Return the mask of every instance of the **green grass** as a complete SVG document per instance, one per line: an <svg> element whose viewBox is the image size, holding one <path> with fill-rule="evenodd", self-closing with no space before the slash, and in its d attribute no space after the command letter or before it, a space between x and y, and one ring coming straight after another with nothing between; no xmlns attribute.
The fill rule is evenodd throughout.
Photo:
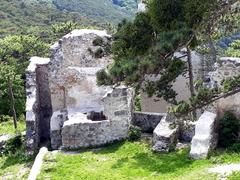
<svg viewBox="0 0 240 180"><path fill-rule="evenodd" d="M220 151L215 152L209 160L191 160L189 157L189 150L185 149L167 154L165 153L154 153L151 151L149 146L144 143L138 142L123 142L95 150L88 150L78 154L70 154L58 153L55 155L50 154L46 157L43 169L38 179L45 179L58 180L65 179L72 180L76 179L99 180L121 180L125 179L136 180L162 180L206 180L217 179L216 175L207 173L208 168L213 167L219 164L233 163L240 162L240 154Z"/></svg>
<svg viewBox="0 0 240 180"><path fill-rule="evenodd" d="M20 150L14 155L4 155L0 156L0 179L9 179L13 180L18 179L27 179L29 173L32 165L33 159L33 157L27 157L22 150Z"/></svg>
<svg viewBox="0 0 240 180"><path fill-rule="evenodd" d="M15 134L16 132L14 128L13 123L12 121L6 121L8 122L4 122L0 123L0 135L7 134ZM18 123L18 127L17 131L20 132L21 132L25 131L26 127L26 126L24 121L19 121Z"/></svg>

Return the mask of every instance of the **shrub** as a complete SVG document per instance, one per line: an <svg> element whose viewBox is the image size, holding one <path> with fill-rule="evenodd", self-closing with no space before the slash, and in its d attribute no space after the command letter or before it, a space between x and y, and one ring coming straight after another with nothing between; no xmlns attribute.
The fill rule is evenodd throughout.
<svg viewBox="0 0 240 180"><path fill-rule="evenodd" d="M129 138L129 140L133 141L139 139L141 136L141 129L139 127L131 125L129 129L129 134L128 132Z"/></svg>
<svg viewBox="0 0 240 180"><path fill-rule="evenodd" d="M102 58L104 55L104 50L102 48L98 48L95 52L94 50L94 57L97 58Z"/></svg>
<svg viewBox="0 0 240 180"><path fill-rule="evenodd" d="M240 152L240 142L236 142L238 143L234 143L231 147L230 146L228 150L231 152L236 152L236 153Z"/></svg>
<svg viewBox="0 0 240 180"><path fill-rule="evenodd" d="M96 74L97 80L97 84L98 86L105 85L110 85L114 82L113 81L107 72L103 69L101 70L99 70Z"/></svg>
<svg viewBox="0 0 240 180"><path fill-rule="evenodd" d="M219 126L219 146L222 147L226 148L231 146L232 145L237 142L239 129L239 121L232 113L228 112L226 112L223 117L224 118L220 119Z"/></svg>
<svg viewBox="0 0 240 180"><path fill-rule="evenodd" d="M11 119L13 118L8 115L1 115L0 118L0 123L5 122L7 122L12 121L10 122L14 121Z"/></svg>
<svg viewBox="0 0 240 180"><path fill-rule="evenodd" d="M94 46L102 46L103 44L103 39L102 38L98 36L98 37L95 38L92 43Z"/></svg>
<svg viewBox="0 0 240 180"><path fill-rule="evenodd" d="M23 142L22 135L20 134L18 134L6 142L5 146L4 147L4 154L16 154L14 153L18 152L18 150L22 148Z"/></svg>

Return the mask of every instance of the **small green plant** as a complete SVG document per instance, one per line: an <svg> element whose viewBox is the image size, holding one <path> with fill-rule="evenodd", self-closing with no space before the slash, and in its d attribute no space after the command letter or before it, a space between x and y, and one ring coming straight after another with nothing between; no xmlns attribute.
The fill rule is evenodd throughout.
<svg viewBox="0 0 240 180"><path fill-rule="evenodd" d="M104 42L102 38L98 36L98 37L95 38L92 43L94 46L102 46Z"/></svg>
<svg viewBox="0 0 240 180"><path fill-rule="evenodd" d="M129 140L133 141L139 139L141 136L141 129L139 127L131 125L129 129L129 134L128 132L129 138Z"/></svg>
<svg viewBox="0 0 240 180"><path fill-rule="evenodd" d="M14 153L18 152L18 150L22 148L23 144L23 139L21 134L18 134L12 138L8 141L6 143L4 146L4 148L3 153L7 155L12 154L16 154Z"/></svg>
<svg viewBox="0 0 240 180"><path fill-rule="evenodd" d="M108 73L103 69L101 70L100 70L96 73L97 79L97 84L98 86L105 85L110 85L112 84L112 80Z"/></svg>
<svg viewBox="0 0 240 180"><path fill-rule="evenodd" d="M1 115L0 118L0 123L5 122L9 122L12 121L10 122L14 121L11 119L13 118L8 115Z"/></svg>
<svg viewBox="0 0 240 180"><path fill-rule="evenodd" d="M230 147L229 146L228 151L233 152L239 153L240 151L240 142L239 141L235 143Z"/></svg>
<svg viewBox="0 0 240 180"><path fill-rule="evenodd" d="M239 120L230 112L226 112L223 117L219 122L219 146L222 147L227 148L231 146L235 143L237 142L239 129Z"/></svg>
<svg viewBox="0 0 240 180"><path fill-rule="evenodd" d="M97 58L102 58L104 55L104 50L102 48L98 48L95 52L94 50L94 57Z"/></svg>

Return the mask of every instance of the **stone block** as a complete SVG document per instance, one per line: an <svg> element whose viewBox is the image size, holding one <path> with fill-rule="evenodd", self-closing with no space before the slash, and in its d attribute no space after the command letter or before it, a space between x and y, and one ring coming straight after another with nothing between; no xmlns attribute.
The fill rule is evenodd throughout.
<svg viewBox="0 0 240 180"><path fill-rule="evenodd" d="M168 115L166 116L165 116L154 130L153 135L153 145L152 149L155 151L160 152L168 152L175 149L176 145L178 141L179 133L179 129L178 127L174 128L172 128L172 120L169 121L168 119L169 119Z"/></svg>
<svg viewBox="0 0 240 180"><path fill-rule="evenodd" d="M217 115L211 112L205 111L200 117L196 123L195 132L195 134L193 138L191 143L191 147L190 156L194 159L203 159L207 158L210 152L215 148L216 148L218 139L217 136L216 129L217 131Z"/></svg>
<svg viewBox="0 0 240 180"><path fill-rule="evenodd" d="M157 126L160 122L163 117L167 115L162 113L158 113L140 112L134 112L133 115L133 119L132 117L131 123L132 125L140 127L143 133L152 133L153 131Z"/></svg>

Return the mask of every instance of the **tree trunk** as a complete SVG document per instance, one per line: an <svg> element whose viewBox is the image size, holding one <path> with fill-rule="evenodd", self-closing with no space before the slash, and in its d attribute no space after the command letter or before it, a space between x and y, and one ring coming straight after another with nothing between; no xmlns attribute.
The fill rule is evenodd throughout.
<svg viewBox="0 0 240 180"><path fill-rule="evenodd" d="M209 47L211 51L212 62L211 65L215 63L217 60L217 54L216 49L212 40L209 34L208 39L208 41Z"/></svg>
<svg viewBox="0 0 240 180"><path fill-rule="evenodd" d="M194 78L193 71L192 60L191 51L189 47L187 45L187 61L188 65L189 79L189 87L191 95L191 97L195 96L194 83ZM197 117L196 111L192 111L194 112L192 114L194 119L198 118Z"/></svg>
<svg viewBox="0 0 240 180"><path fill-rule="evenodd" d="M15 107L15 100L12 87L12 82L8 76L8 83L9 91L9 95L11 103L11 108L13 119L14 124L14 128L17 129L17 117Z"/></svg>

